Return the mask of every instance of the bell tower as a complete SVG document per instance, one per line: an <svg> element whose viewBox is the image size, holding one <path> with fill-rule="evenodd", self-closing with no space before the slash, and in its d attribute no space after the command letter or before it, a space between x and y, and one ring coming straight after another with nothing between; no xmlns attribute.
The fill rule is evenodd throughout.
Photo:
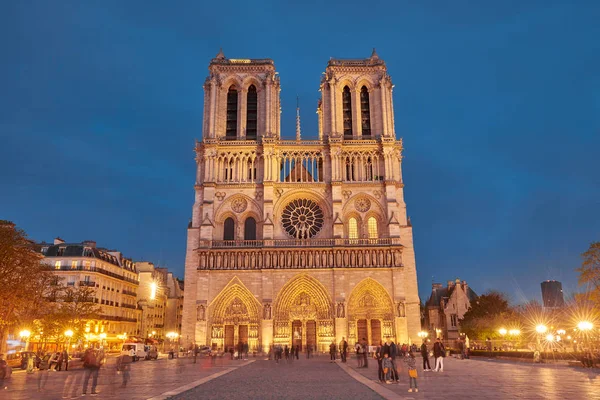
<svg viewBox="0 0 600 400"><path fill-rule="evenodd" d="M280 135L280 84L279 77L276 72L273 60L269 59L227 59L222 50L209 63L209 75L206 79L205 83L203 139L235 140L256 140L263 137L279 139Z"/></svg>
<svg viewBox="0 0 600 400"><path fill-rule="evenodd" d="M343 138L344 140L375 139L386 137L395 138L391 79L387 73L387 69L384 61L380 59L374 48L372 55L365 59L330 59L320 86L322 97L318 107L319 121L319 137Z"/></svg>

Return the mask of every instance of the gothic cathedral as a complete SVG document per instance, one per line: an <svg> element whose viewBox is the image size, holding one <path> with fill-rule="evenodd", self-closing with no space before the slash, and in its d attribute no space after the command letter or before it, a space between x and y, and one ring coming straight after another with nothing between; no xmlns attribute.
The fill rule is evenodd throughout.
<svg viewBox="0 0 600 400"><path fill-rule="evenodd" d="M210 62L204 97L203 139L195 147L197 170L192 218L188 228L183 317L181 345L197 344L223 350L242 342L248 344L250 351L265 351L273 344L311 346L313 350L326 351L331 342L345 337L351 346L363 338L373 345L390 338L399 343L416 343L421 324L412 228L407 217L401 168L402 142L395 137L392 91L393 86L384 61L374 52L368 59L330 59L320 85L321 98L318 104L319 140L301 140L298 125L295 140L282 140L280 123L280 82L272 59L229 59L221 52Z"/></svg>

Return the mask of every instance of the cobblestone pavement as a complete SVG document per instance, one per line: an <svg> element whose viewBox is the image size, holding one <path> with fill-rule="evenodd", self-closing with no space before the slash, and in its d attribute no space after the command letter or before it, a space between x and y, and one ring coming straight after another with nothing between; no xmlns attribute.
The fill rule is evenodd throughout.
<svg viewBox="0 0 600 400"><path fill-rule="evenodd" d="M258 360L248 367L238 369L225 375L172 398L174 400L211 399L289 399L366 399L383 399L379 395L354 379L334 363L330 363L328 357L320 356L309 359L301 358L288 364L284 361L277 365L274 361Z"/></svg>
<svg viewBox="0 0 600 400"><path fill-rule="evenodd" d="M117 374L115 366L116 358L109 358L106 365L100 370L97 390L100 394L96 398L145 400L233 367L236 368L247 363L236 360L230 362L229 357L217 358L214 366L209 358L198 358L197 363L193 365L193 357L170 360L166 359L160 359L156 361L140 361L132 364L131 371L131 378L126 388L121 388L122 376ZM0 391L0 400L20 400L28 399L51 400L66 398L81 398L84 369L77 369L67 372L36 372L32 374L27 374L23 371L15 371L8 384L9 389ZM45 375L47 380L42 391L38 392L38 380ZM88 398L91 391L91 378L88 389Z"/></svg>
<svg viewBox="0 0 600 400"><path fill-rule="evenodd" d="M600 399L600 371L553 364L527 364L516 362L481 359L459 360L447 357L444 360L444 372L423 372L422 367L422 359L417 357L419 393L408 393L409 383L408 372L403 362L398 363L400 380L400 384L385 384L381 385L404 398L425 399L568 399ZM357 368L357 360L349 358L346 365L378 385L376 360L369 359L369 369ZM433 357L429 361L433 366Z"/></svg>

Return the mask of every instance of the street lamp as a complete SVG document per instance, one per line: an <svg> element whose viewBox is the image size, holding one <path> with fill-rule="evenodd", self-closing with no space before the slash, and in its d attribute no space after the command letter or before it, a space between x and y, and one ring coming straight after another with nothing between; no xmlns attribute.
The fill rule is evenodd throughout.
<svg viewBox="0 0 600 400"><path fill-rule="evenodd" d="M549 342L553 342L555 338L554 335L550 334L546 335L546 340Z"/></svg>
<svg viewBox="0 0 600 400"><path fill-rule="evenodd" d="M499 331L500 335L505 336L507 333L507 329L503 328L499 329Z"/></svg>
<svg viewBox="0 0 600 400"><path fill-rule="evenodd" d="M592 323L588 321L582 321L578 323L578 329L583 332L588 331L593 329L593 323Z"/></svg>
<svg viewBox="0 0 600 400"><path fill-rule="evenodd" d="M540 324L536 326L536 332L540 334L544 334L547 330L547 327L545 325L541 324Z"/></svg>
<svg viewBox="0 0 600 400"><path fill-rule="evenodd" d="M29 338L31 334L31 332L30 331L25 329L20 332L20 337L25 339L26 344L25 347L25 351L27 351L28 344Z"/></svg>
<svg viewBox="0 0 600 400"><path fill-rule="evenodd" d="M417 335L424 341L427 337L428 336L428 332L424 331L419 331Z"/></svg>

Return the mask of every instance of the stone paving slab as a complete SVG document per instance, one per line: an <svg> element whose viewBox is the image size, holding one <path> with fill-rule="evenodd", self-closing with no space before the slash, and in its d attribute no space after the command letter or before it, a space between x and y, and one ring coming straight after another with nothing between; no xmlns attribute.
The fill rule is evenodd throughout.
<svg viewBox="0 0 600 400"><path fill-rule="evenodd" d="M574 368L556 364L525 364L516 362L491 360L459 360L447 357L444 360L444 372L426 372L422 370L422 359L417 357L419 393L408 393L409 384L408 371L403 362L397 362L400 380L400 384L380 384L378 380L376 359L369 359L369 368L357 368L357 361L349 358L346 366L368 378L374 383L382 386L405 398L424 399L571 399L600 399L600 375L597 370ZM434 360L430 359L432 366Z"/></svg>
<svg viewBox="0 0 600 400"><path fill-rule="evenodd" d="M334 363L330 363L328 357L319 356L309 359L301 358L290 363L283 361L278 364L273 361L259 360L245 368L241 368L172 398L172 400L212 399L216 400L229 399L298 399L342 399L346 400L351 399L380 400L382 397L364 385L355 380Z"/></svg>
<svg viewBox="0 0 600 400"><path fill-rule="evenodd" d="M217 358L213 366L210 358L197 357L197 363L193 364L193 358L161 359L155 361L139 361L131 365L131 378L126 388L121 388L122 376L118 374L115 367L116 359L109 358L106 365L100 370L97 390L101 393L95 398L145 400L190 384L214 374L232 368L236 369L247 364L247 362L236 360L230 360L229 357ZM28 374L23 371L15 372L8 385L9 389L0 392L0 400L23 400L28 399L51 400L67 398L81 398L83 382L83 368L66 372L36 372L32 374ZM47 379L41 392L37 391L39 379L45 375ZM88 396L92 389L88 387Z"/></svg>

